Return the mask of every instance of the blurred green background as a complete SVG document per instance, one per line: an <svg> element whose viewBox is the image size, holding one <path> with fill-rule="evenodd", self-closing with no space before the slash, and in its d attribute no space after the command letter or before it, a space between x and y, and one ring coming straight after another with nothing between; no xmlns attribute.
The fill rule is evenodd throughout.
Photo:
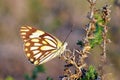
<svg viewBox="0 0 120 80"><path fill-rule="evenodd" d="M88 23L87 14L89 10L89 5L87 1L88 0L0 0L0 80L5 80L6 77L11 76L16 80L24 80L24 74L27 73L31 74L31 72L34 67L35 66L30 63L29 63L25 55L24 55L22 39L20 37L19 30L21 26L26 25L33 26L37 28L48 32L54 35L60 39L63 42L65 38L70 31L71 29L72 24L75 24L74 28L73 26L73 31L67 40L68 44L68 48L73 49L79 49L79 48L76 44L77 40L81 40L85 35L85 32L82 27L83 27ZM108 64L106 67L106 71L112 73L115 80L119 80L120 78L119 73L120 75L120 2L117 0L98 0L97 3L96 8L100 8L107 3L112 5L111 10L111 20L109 24L109 37L112 41L112 43L108 44L107 53L108 51L107 57L108 55ZM58 80L59 76L63 74L64 66L64 62L58 59L58 57L44 64L46 69L46 73L39 74L38 79L39 80L45 80L46 76L51 76L54 80ZM94 51L92 49L93 55L90 55L89 62L89 64L93 64L93 65L97 66L99 62L98 58L100 53L101 53L97 46Z"/></svg>

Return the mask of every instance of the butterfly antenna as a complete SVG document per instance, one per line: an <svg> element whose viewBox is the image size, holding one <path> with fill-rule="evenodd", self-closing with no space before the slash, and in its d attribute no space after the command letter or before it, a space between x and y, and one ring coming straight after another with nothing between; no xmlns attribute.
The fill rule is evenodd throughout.
<svg viewBox="0 0 120 80"><path fill-rule="evenodd" d="M62 45L64 45L64 44L70 35L73 30L73 26L75 25L73 25L70 31L66 37Z"/></svg>

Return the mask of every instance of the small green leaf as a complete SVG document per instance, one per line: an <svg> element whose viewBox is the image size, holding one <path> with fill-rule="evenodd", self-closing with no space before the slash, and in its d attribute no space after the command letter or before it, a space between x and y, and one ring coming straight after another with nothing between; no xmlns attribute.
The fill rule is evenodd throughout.
<svg viewBox="0 0 120 80"><path fill-rule="evenodd" d="M35 68L34 69L32 73L32 78L35 79L37 78L38 70L39 69Z"/></svg>
<svg viewBox="0 0 120 80"><path fill-rule="evenodd" d="M29 78L31 77L27 74L24 75L25 80L34 80L31 78Z"/></svg>
<svg viewBox="0 0 120 80"><path fill-rule="evenodd" d="M38 65L37 67L36 65L32 72L32 75L30 76L27 74L26 73L24 77L26 78L24 79L27 80L36 80L38 73L42 73L45 72L45 69L43 65Z"/></svg>
<svg viewBox="0 0 120 80"><path fill-rule="evenodd" d="M10 76L8 76L4 79L7 80L14 80L14 78Z"/></svg>
<svg viewBox="0 0 120 80"><path fill-rule="evenodd" d="M82 41L78 40L77 45L80 45L78 46L83 47L84 45L84 43Z"/></svg>
<svg viewBox="0 0 120 80"><path fill-rule="evenodd" d="M95 80L98 76L98 75L94 67L93 66L89 66L89 67L84 76L85 77L82 77L78 80Z"/></svg>
<svg viewBox="0 0 120 80"><path fill-rule="evenodd" d="M88 80L92 80L90 79L94 80L95 78L96 75L97 77L96 72L96 71L94 67L93 66L89 66L89 68L86 74Z"/></svg>
<svg viewBox="0 0 120 80"><path fill-rule="evenodd" d="M103 41L102 37L103 27L101 27L97 22L96 24L96 30L94 32L94 39L89 40L90 42L91 49L92 48L96 45L102 44L100 43Z"/></svg>
<svg viewBox="0 0 120 80"><path fill-rule="evenodd" d="M43 72L41 73L45 72L45 70L44 65L39 65L34 68L36 68L38 72Z"/></svg>
<svg viewBox="0 0 120 80"><path fill-rule="evenodd" d="M48 76L46 80L53 80L53 79L49 77Z"/></svg>

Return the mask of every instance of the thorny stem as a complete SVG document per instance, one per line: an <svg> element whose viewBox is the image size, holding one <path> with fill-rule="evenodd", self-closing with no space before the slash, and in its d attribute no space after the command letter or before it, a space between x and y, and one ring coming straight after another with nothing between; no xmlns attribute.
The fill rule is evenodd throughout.
<svg viewBox="0 0 120 80"><path fill-rule="evenodd" d="M104 59L103 59L106 63L106 56L107 58L106 53L106 45L107 39L106 35L107 33L106 26L104 26L103 39L103 55L102 55Z"/></svg>
<svg viewBox="0 0 120 80"><path fill-rule="evenodd" d="M112 7L107 5L103 7L102 13L103 17L102 15L104 22L104 24L100 26L104 27L103 28L103 34L102 32L103 36L102 34L103 40L102 48L103 52L101 55L101 63L99 67L101 72L100 77L101 75L102 80L105 79L103 77L104 73L102 72L104 72L103 68L105 65L107 56L106 53L106 48L107 40L107 36L108 26L106 26L107 24L110 20L109 16L111 11L110 12L109 8Z"/></svg>
<svg viewBox="0 0 120 80"><path fill-rule="evenodd" d="M86 68L87 67L87 63L86 65L85 60L88 56L88 55L90 48L89 43L88 45L89 41L88 43L89 34L91 31L91 27L94 23L94 16L93 18L94 14L96 0L88 0L88 1L90 4L90 11L88 17L90 20L89 24L87 26L88 28L86 30L86 35L84 39L85 40L83 40L85 45L83 47L81 51L79 51L75 50L76 53L78 53L78 57L79 55L78 60L77 62L76 59L77 58L74 53L75 52L68 51L69 53L73 53L73 55L72 56L68 55L66 55L68 56L64 55L61 57L66 61L67 65L72 64L76 69L74 70L78 72L74 73L73 74L71 70L70 72L70 67L65 68L65 74L67 74L67 76L67 80L72 80L76 80L76 79L80 78L80 77L82 74L81 70L82 68ZM65 78L66 78L66 77L63 77L64 79L62 80L66 80ZM76 75L78 76L75 76Z"/></svg>
<svg viewBox="0 0 120 80"><path fill-rule="evenodd" d="M100 58L101 62L101 63L98 68L99 68L99 69L101 80L103 80L104 73L104 69L103 69L105 65L107 56L106 53L106 46L107 42L106 44L107 40L107 35L106 37L107 33L106 27L108 26L104 26L103 36L102 34L103 38L102 51L103 51L101 55L101 60Z"/></svg>
<svg viewBox="0 0 120 80"><path fill-rule="evenodd" d="M112 6L105 5L107 6L103 7L103 11L102 14L103 12L104 24L102 26L104 27L103 36L103 55L102 55L104 58L105 63L106 61L106 56L107 58L106 53L106 48L107 40L107 36L108 26L106 26L108 22L109 20L110 22L110 20L109 16L111 11L108 9Z"/></svg>
<svg viewBox="0 0 120 80"><path fill-rule="evenodd" d="M81 77L82 74L81 69L87 67L87 63L86 65L85 60L88 56L88 54L90 49L89 40L88 42L89 35L91 31L91 28L94 23L94 14L95 8L96 0L88 0L88 1L90 4L90 11L88 17L90 20L89 24L87 25L86 34L86 35L83 41L85 45L83 47L81 51L78 51L76 50L74 51L79 54L78 57L79 55L78 60L77 62L76 59L77 58L74 53L74 52L68 51L70 53L73 53L73 55L71 57L70 54L68 55L63 55L62 58L66 61L67 65L72 64L75 68L76 73L72 73L72 70L71 72L70 67L65 68L65 75L67 75L67 77L63 77L63 80L75 80Z"/></svg>
<svg viewBox="0 0 120 80"><path fill-rule="evenodd" d="M61 59L65 60L65 61L67 65L67 67L65 67L64 75L66 75L61 79L64 80L75 80L80 78L82 74L81 68L82 69L83 67L83 69L87 67L87 65L85 61L85 60L88 56L88 53L90 53L89 50L91 49L89 41L91 36L90 36L92 32L93 34L93 29L92 31L93 25L95 28L96 20L94 17L96 9L95 11L95 5L97 0L86 0L89 2L90 6L90 11L88 15L89 22L85 30L86 30L86 35L84 39L83 40L84 45L82 49L83 50L77 51L79 50L75 50L75 52L73 50L73 52L70 50L69 50L67 55L67 52L60 57ZM103 75L103 70L104 64L106 61L106 52L107 36L107 26L106 26L109 21L109 16L110 10L109 12L109 7L106 5L107 6L103 7L102 18L104 20L104 24L98 24L101 25L103 28L103 33L102 31L103 36L102 34L103 39L102 50L103 48L102 52L103 51L101 55L101 63L99 67L101 72L100 74L102 79ZM75 70L75 72L72 72L72 71L69 66L70 65L74 66ZM78 54L78 55L77 57L75 53L79 53ZM72 52L72 56L71 54Z"/></svg>
<svg viewBox="0 0 120 80"><path fill-rule="evenodd" d="M90 23L88 25L88 29L85 31L87 31L85 39L86 42L88 42L88 37L91 30L91 27L94 22L94 17L93 19L95 7L95 2L93 2L90 0L87 1L90 3L90 11L88 17L90 19Z"/></svg>

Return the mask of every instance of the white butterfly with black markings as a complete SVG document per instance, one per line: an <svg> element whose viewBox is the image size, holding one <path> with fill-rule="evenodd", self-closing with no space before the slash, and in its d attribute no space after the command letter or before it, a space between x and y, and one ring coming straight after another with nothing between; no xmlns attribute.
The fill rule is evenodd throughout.
<svg viewBox="0 0 120 80"><path fill-rule="evenodd" d="M20 29L20 34L24 42L24 50L26 54L26 55L30 62L36 65L42 64L50 60L63 53L66 49L67 43L65 43L67 42L63 43L55 37L52 35L48 33L41 30L39 30L35 28L28 26L22 26Z"/></svg>

